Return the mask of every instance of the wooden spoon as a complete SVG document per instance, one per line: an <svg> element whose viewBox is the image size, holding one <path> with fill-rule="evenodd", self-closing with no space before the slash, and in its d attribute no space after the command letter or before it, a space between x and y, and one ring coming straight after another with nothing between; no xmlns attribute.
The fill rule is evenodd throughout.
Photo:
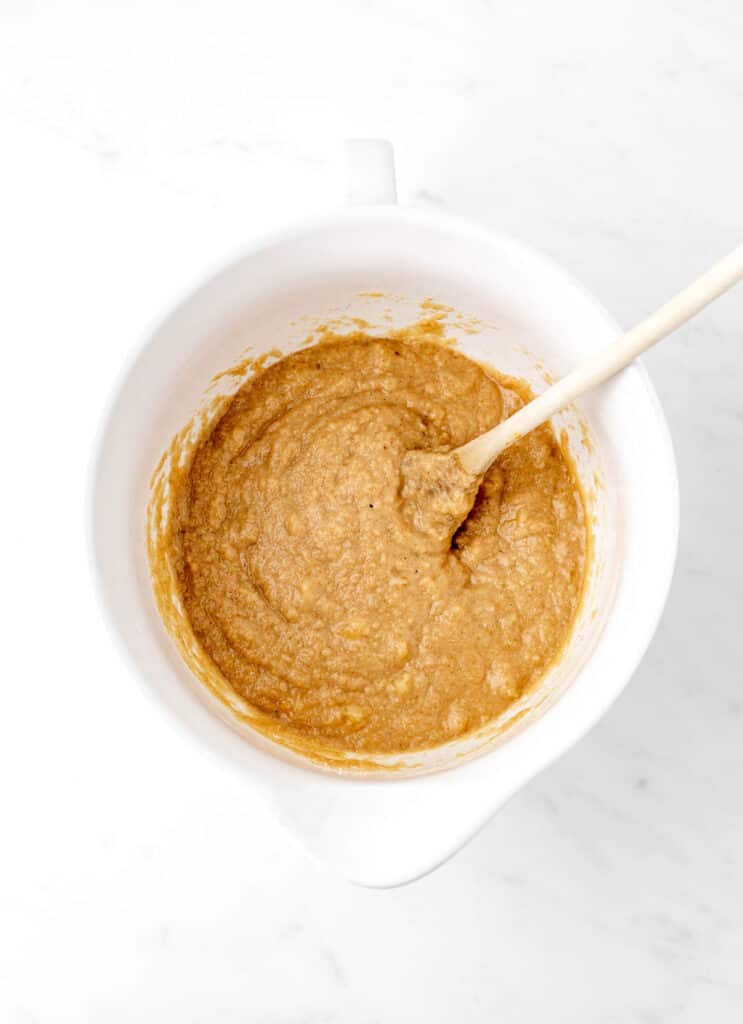
<svg viewBox="0 0 743 1024"><path fill-rule="evenodd" d="M587 359L565 377L500 424L449 453L458 457L459 463L470 474L481 476L508 446L548 419L575 399L604 382L629 364L633 359L672 332L743 278L743 246L739 246L647 318L627 332L611 345Z"/></svg>

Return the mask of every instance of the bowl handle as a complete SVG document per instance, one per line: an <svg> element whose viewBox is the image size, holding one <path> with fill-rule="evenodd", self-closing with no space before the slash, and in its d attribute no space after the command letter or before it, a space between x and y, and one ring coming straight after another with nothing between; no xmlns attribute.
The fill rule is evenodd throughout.
<svg viewBox="0 0 743 1024"><path fill-rule="evenodd" d="M389 141L382 139L348 139L345 143L346 156L347 198L348 205L396 205L397 199L393 146Z"/></svg>
<svg viewBox="0 0 743 1024"><path fill-rule="evenodd" d="M512 758L505 748L454 769L430 775L396 780L354 779L301 769L301 777L296 765L285 765L271 777L271 785L263 790L275 814L287 830L313 858L359 886L385 888L405 884L433 870L460 849L533 774L538 767Z"/></svg>

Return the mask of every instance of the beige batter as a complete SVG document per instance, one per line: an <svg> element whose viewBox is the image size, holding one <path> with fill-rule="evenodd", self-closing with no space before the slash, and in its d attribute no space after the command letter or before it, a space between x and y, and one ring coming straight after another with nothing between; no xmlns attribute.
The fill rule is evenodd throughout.
<svg viewBox="0 0 743 1024"><path fill-rule="evenodd" d="M549 427L543 426L511 447L489 471L480 487L464 476L439 493L432 517L430 495L411 483L431 458L416 454L455 447L490 427L523 402L516 389L452 349L432 342L372 339L360 334L298 351L257 374L234 397L177 486L167 551L186 613L201 646L235 692L276 721L279 732L307 746L362 754L403 752L435 746L488 723L540 677L559 654L571 630L582 592L587 547L582 499L570 466Z"/></svg>

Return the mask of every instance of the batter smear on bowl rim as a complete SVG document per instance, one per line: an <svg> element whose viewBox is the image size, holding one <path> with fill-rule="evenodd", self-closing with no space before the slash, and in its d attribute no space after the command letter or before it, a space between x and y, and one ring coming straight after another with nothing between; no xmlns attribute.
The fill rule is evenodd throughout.
<svg viewBox="0 0 743 1024"><path fill-rule="evenodd" d="M540 427L508 448L480 481L453 481L450 493L418 494L402 468L468 441L512 413L528 396L516 382L498 376L448 346L399 331L384 339L359 332L299 350L260 370L235 394L212 429L201 439L188 466L172 479L171 507L163 550L150 554L155 580L162 571L156 560L163 555L200 653L233 693L275 725L274 737L290 745L316 751L391 754L432 748L483 727L538 682L563 651L579 609L587 561L586 521L581 491L572 466L549 426Z"/></svg>

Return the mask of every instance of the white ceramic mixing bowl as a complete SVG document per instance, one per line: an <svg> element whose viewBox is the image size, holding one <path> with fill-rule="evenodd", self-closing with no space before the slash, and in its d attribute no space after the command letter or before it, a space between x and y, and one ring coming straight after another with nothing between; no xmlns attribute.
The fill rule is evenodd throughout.
<svg viewBox="0 0 743 1024"><path fill-rule="evenodd" d="M556 377L620 333L617 324L582 287L547 259L518 242L437 213L390 205L357 206L263 242L213 277L172 312L144 344L118 386L100 434L91 487L90 518L93 560L102 601L118 638L146 687L189 733L233 763L307 849L357 883L378 886L400 885L434 868L464 844L515 791L580 738L600 718L628 682L656 628L671 580L678 531L678 492L673 452L661 408L644 369L636 363L560 420L591 500L595 553L585 604L568 651L537 694L525 699L519 721L503 735L464 740L422 758L421 768L394 776L333 774L316 768L235 722L191 675L164 630L153 601L145 555L144 514L152 470L169 441L198 408L209 379L238 360L248 345L255 356L275 347L287 353L305 338L309 324L343 315L364 317L378 328L419 318L421 301L434 299L482 321L475 334L461 320L451 325L462 351L544 388L541 363ZM368 147L369 159L357 152L354 183L356 195L394 199L391 171L380 148Z"/></svg>

